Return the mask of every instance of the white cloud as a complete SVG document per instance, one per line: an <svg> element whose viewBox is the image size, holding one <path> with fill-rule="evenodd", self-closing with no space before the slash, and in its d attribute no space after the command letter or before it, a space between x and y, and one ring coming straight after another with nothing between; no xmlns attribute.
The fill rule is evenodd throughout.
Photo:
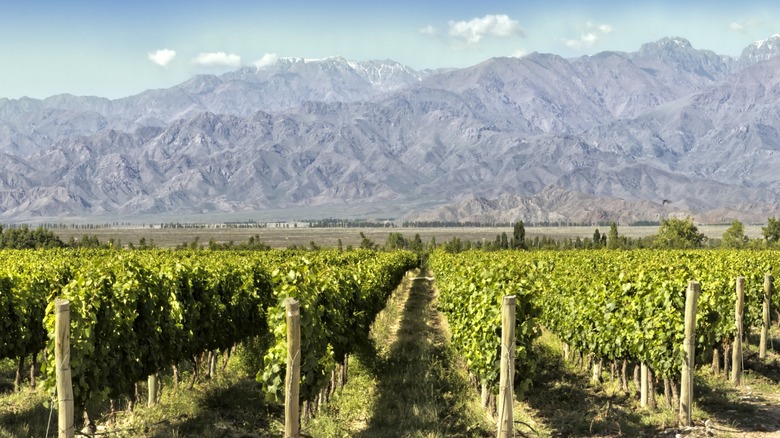
<svg viewBox="0 0 780 438"><path fill-rule="evenodd" d="M585 26L586 31L582 32L579 38L565 39L562 42L568 47L574 49L579 49L592 47L597 44L602 37L612 33L614 29L610 24L598 24L588 21Z"/></svg>
<svg viewBox="0 0 780 438"><path fill-rule="evenodd" d="M438 30L434 27L432 25L428 25L424 27L420 29L419 28L419 33L424 35L433 36L437 35L438 34Z"/></svg>
<svg viewBox="0 0 780 438"><path fill-rule="evenodd" d="M158 50L152 53L148 53L148 59L157 64L163 67L167 67L167 66L173 59L176 55L176 52L173 50L167 48Z"/></svg>
<svg viewBox="0 0 780 438"><path fill-rule="evenodd" d="M209 67L223 66L236 67L240 66L241 62L241 56L234 54L228 54L224 52L209 52L198 54L192 61L193 63Z"/></svg>
<svg viewBox="0 0 780 438"><path fill-rule="evenodd" d="M257 69L259 69L275 64L278 60L278 56L274 53L265 53L260 59L256 60L253 64Z"/></svg>
<svg viewBox="0 0 780 438"><path fill-rule="evenodd" d="M736 22L731 22L729 25L729 29L733 31L742 33L746 30L743 24Z"/></svg>
<svg viewBox="0 0 780 438"><path fill-rule="evenodd" d="M597 43L599 38L597 35L591 32L583 33L578 39L570 39L564 40L564 44L569 48L578 49L584 48L591 47Z"/></svg>
<svg viewBox="0 0 780 438"><path fill-rule="evenodd" d="M763 31L766 29L771 29L773 26L767 26L767 23L765 21L756 19L749 19L747 20L735 21L728 23L728 29L734 32L741 33L746 33L752 31L756 31L760 30Z"/></svg>
<svg viewBox="0 0 780 438"><path fill-rule="evenodd" d="M505 38L516 36L524 36L525 34L518 21L512 19L507 15L487 15L481 18L474 18L468 21L449 21L449 36L462 40L467 44L472 45L477 43L487 35L491 35L496 37Z"/></svg>
<svg viewBox="0 0 780 438"><path fill-rule="evenodd" d="M523 49L518 49L512 53L511 57L520 58L526 55L527 55L527 51Z"/></svg>

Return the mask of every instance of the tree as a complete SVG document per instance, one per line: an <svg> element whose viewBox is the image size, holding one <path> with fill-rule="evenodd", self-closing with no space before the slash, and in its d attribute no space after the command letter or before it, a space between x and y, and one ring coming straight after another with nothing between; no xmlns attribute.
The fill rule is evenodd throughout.
<svg viewBox="0 0 780 438"><path fill-rule="evenodd" d="M377 244L368 238L367 237L363 232L360 232L359 234L361 238L360 248L362 249L366 249L375 250L378 246Z"/></svg>
<svg viewBox="0 0 780 438"><path fill-rule="evenodd" d="M768 218L767 226L762 228L762 234L767 242L768 243L775 243L780 241L780 219L773 217Z"/></svg>
<svg viewBox="0 0 780 438"><path fill-rule="evenodd" d="M501 233L500 241L500 245L501 249L507 249L509 248L508 237L505 231Z"/></svg>
<svg viewBox="0 0 780 438"><path fill-rule="evenodd" d="M731 248L743 248L748 241L748 237L744 234L744 226L739 220L734 220L729 227L724 233L722 237L722 243L724 247Z"/></svg>
<svg viewBox="0 0 780 438"><path fill-rule="evenodd" d="M663 248L693 248L701 246L706 237L703 233L699 233L697 228L693 223L692 219L689 217L683 220L675 218L669 219L664 219L661 224L658 234L655 240L655 246Z"/></svg>
<svg viewBox="0 0 780 438"><path fill-rule="evenodd" d="M609 249L618 249L620 246L620 241L616 223L612 222L610 225L610 230L608 236L607 245Z"/></svg>
<svg viewBox="0 0 780 438"><path fill-rule="evenodd" d="M419 233L415 233L410 245L411 250L415 251L416 252L421 252L425 249L424 248L423 242Z"/></svg>
<svg viewBox="0 0 780 438"><path fill-rule="evenodd" d="M16 228L4 229L0 226L0 248L17 249L26 249L57 248L64 247L65 243L60 240L53 232L41 227L31 231L26 224L20 228Z"/></svg>
<svg viewBox="0 0 780 438"><path fill-rule="evenodd" d="M389 233L387 241L385 245L385 249L388 250L403 249L407 247L407 243L405 239L401 233Z"/></svg>
<svg viewBox="0 0 780 438"><path fill-rule="evenodd" d="M596 228L593 234L593 238L594 248L596 248L600 247L601 237L601 235L598 229L599 228Z"/></svg>
<svg viewBox="0 0 780 438"><path fill-rule="evenodd" d="M525 249L526 245L525 244L525 232L524 225L523 221L518 221L514 226L513 232L512 245L511 245L513 249Z"/></svg>

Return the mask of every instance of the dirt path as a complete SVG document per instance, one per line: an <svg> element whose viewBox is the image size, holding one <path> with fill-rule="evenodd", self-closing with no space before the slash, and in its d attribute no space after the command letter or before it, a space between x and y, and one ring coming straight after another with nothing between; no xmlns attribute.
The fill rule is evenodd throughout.
<svg viewBox="0 0 780 438"><path fill-rule="evenodd" d="M383 437L468 437L491 436L490 426L477 404L476 391L471 388L462 361L452 349L444 320L435 305L435 295L431 279L422 276L407 280L405 288L396 292L386 311L391 317L379 318L375 347L372 352L351 359L350 372L354 369L358 372L345 389L344 397L337 402L342 415L355 403L354 398L364 396L362 419L334 418L333 421L351 425L350 430L337 433L329 430L330 436ZM325 436L324 432L313 436Z"/></svg>

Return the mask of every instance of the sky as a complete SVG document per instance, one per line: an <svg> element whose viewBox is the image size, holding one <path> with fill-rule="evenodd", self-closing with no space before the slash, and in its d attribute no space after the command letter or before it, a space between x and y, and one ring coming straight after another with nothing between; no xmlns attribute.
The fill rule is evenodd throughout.
<svg viewBox="0 0 780 438"><path fill-rule="evenodd" d="M490 0L463 2L449 0L339 1L192 0L188 1L7 0L0 3L0 98L41 98L64 93L115 98L136 94L148 89L171 87L197 74L219 74L245 66L264 66L282 57L319 58L338 55L352 60L391 59L415 68L466 67L496 56L522 56L531 52L554 53L568 58L608 51L637 51L642 44L672 35L687 38L695 48L712 50L721 55L738 56L743 48L753 42L780 33L780 2L774 0L727 2L712 0L633 2L587 1L505 1Z"/></svg>

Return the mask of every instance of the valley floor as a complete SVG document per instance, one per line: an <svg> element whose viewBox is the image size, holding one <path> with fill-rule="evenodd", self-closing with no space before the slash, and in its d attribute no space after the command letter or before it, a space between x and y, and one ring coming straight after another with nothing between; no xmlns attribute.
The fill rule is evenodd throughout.
<svg viewBox="0 0 780 438"><path fill-rule="evenodd" d="M513 227L452 227L430 228L405 227L387 228L319 228L291 227L247 228L181 228L115 227L92 229L81 229L65 228L52 230L66 243L72 238L78 239L85 235L96 236L103 244L111 239L126 246L129 242L137 246L141 237L149 244L153 243L161 247L173 247L195 241L200 245L207 245L212 238L217 243L227 243L231 241L237 244L245 242L255 236L259 236L260 241L274 248L286 248L292 245L308 247L312 242L319 246L331 248L337 247L339 239L345 248L349 245L359 248L361 241L360 232L372 241L381 245L385 243L390 233L401 233L407 238L412 238L418 233L425 244L434 239L439 245L456 237L462 240L493 242L502 232L512 236ZM573 238L591 238L597 228L602 232L608 232L609 226L595 226L553 227L526 227L526 240L544 236L556 239ZM658 226L636 226L634 227L619 227L619 234L633 238L646 236L658 233ZM727 229L729 225L703 225L698 229L709 238L720 238ZM761 226L745 225L745 234L751 238L761 237Z"/></svg>

